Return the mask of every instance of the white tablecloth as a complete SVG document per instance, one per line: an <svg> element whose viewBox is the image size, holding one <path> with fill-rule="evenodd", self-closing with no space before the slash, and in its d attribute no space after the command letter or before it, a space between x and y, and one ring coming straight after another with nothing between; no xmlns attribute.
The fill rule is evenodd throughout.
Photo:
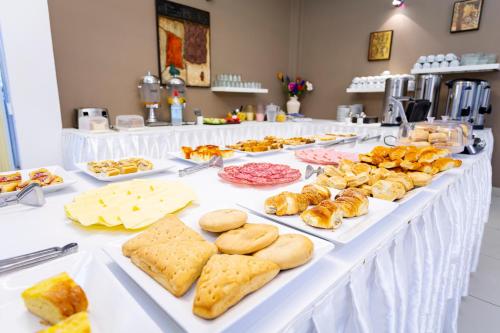
<svg viewBox="0 0 500 333"><path fill-rule="evenodd" d="M456 332L456 321L461 297L467 294L469 275L476 267L484 224L487 220L491 189L491 166L488 151L475 156L461 156L464 162L462 167L442 175L423 191L399 207L390 215L371 228L363 235L344 246L339 247L318 262L310 271L272 299L266 301L265 306L252 313L251 317L238 323L238 332L436 332ZM99 249L106 244L129 236L125 232L83 229L66 220L62 207L80 192L103 184L78 173L79 182L72 187L49 195L46 206L38 209L19 206L3 208L0 212L2 258L70 242L77 241L82 251L92 251L102 260L153 319L160 325L165 333L179 331L178 326L131 280ZM197 190L201 209L209 210L206 204L216 200L230 204L238 200L244 200L248 188L229 185L218 180L215 169L208 169L182 179ZM306 167L287 151L256 159L246 157L246 161L262 160L289 164L302 170ZM369 143L341 149L366 151L371 148ZM165 173L161 178L172 179L178 177L173 173ZM189 214L189 208L181 212L181 219ZM263 200L270 190L261 190ZM174 162L181 168L187 165L182 162Z"/></svg>

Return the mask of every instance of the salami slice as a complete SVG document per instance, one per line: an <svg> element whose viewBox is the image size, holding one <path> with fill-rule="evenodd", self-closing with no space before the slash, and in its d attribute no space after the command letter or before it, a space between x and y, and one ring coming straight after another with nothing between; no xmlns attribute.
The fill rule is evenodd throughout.
<svg viewBox="0 0 500 333"><path fill-rule="evenodd" d="M240 184L245 184L257 186L268 185L286 184L300 179L301 175L299 170L290 168L289 166L280 164L264 163L248 163L241 166L232 166L226 167L217 174L225 181Z"/></svg>

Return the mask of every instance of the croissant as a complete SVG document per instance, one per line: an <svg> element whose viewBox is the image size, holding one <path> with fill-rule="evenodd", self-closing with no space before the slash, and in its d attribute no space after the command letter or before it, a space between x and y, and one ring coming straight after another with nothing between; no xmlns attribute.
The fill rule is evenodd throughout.
<svg viewBox="0 0 500 333"><path fill-rule="evenodd" d="M415 171L423 172L428 174L433 175L437 174L440 170L439 168L434 166L433 163L421 163L421 166L416 170Z"/></svg>
<svg viewBox="0 0 500 333"><path fill-rule="evenodd" d="M348 188L338 193L335 197L335 201L338 202L343 203L343 208L346 208L344 216L347 217L351 217L364 215L368 213L368 208L369 202L367 197L362 190L355 188ZM353 210L350 209L352 205Z"/></svg>
<svg viewBox="0 0 500 333"><path fill-rule="evenodd" d="M340 204L330 200L326 200L320 204L316 206L306 210L300 215L303 221L307 224L317 228L330 229L337 229L342 223L343 211ZM328 202L328 204L322 204L324 202Z"/></svg>
<svg viewBox="0 0 500 333"><path fill-rule="evenodd" d="M341 176L335 175L329 177L326 175L322 174L318 176L316 180L316 184L320 185L334 188L340 190L345 189L347 186L347 182L345 178Z"/></svg>
<svg viewBox="0 0 500 333"><path fill-rule="evenodd" d="M416 187L420 187L428 185L431 181L433 176L426 173L420 172L408 172L407 175L411 178L413 182Z"/></svg>
<svg viewBox="0 0 500 333"><path fill-rule="evenodd" d="M407 175L403 173L397 173L386 178L385 180L398 182L402 184L404 186L405 190L405 191L409 191L413 189L414 187L414 185L412 179Z"/></svg>
<svg viewBox="0 0 500 333"><path fill-rule="evenodd" d="M347 186L350 187L356 187L366 183L369 181L369 177L368 174L364 173L363 174L355 175L356 174L351 174L345 177L345 179L347 182Z"/></svg>
<svg viewBox="0 0 500 333"><path fill-rule="evenodd" d="M463 161L459 160L455 160L450 158L443 157L445 158L440 158L433 162L431 165L439 170L439 172L445 171L451 169L455 167L460 167Z"/></svg>
<svg viewBox="0 0 500 333"><path fill-rule="evenodd" d="M326 187L321 185L315 184L308 184L310 185L305 185L302 189L301 193L305 196L306 196L309 201L310 206L311 205L316 205L320 203L322 201L330 198L331 196L330 190Z"/></svg>
<svg viewBox="0 0 500 333"><path fill-rule="evenodd" d="M309 205L309 199L305 195L301 194L294 193L288 192L283 192L279 194L266 199L265 202L265 212L268 214L274 214L279 216L290 215L294 215L303 212Z"/></svg>
<svg viewBox="0 0 500 333"><path fill-rule="evenodd" d="M371 196L372 194L372 187L370 185L364 184L357 189L360 190L364 195L368 196Z"/></svg>

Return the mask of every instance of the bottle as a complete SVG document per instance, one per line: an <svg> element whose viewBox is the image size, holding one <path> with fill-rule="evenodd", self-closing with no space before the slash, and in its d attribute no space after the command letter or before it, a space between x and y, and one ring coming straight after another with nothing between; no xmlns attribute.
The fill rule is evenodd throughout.
<svg viewBox="0 0 500 333"><path fill-rule="evenodd" d="M183 106L179 97L178 91L174 91L174 96L172 100L172 103L170 107L171 111L171 121L174 126L182 125L182 118Z"/></svg>

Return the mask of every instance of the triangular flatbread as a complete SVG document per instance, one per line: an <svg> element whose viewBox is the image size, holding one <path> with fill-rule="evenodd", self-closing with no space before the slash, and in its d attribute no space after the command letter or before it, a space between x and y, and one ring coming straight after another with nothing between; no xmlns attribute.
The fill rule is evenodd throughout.
<svg viewBox="0 0 500 333"><path fill-rule="evenodd" d="M132 262L153 278L175 296L180 297L187 291L200 275L203 268L211 256L217 252L216 246L208 241L190 240L173 240L166 243L143 247L134 252L131 256Z"/></svg>
<svg viewBox="0 0 500 333"><path fill-rule="evenodd" d="M212 319L217 317L239 302L245 296L259 289L273 279L278 273L280 269L278 265L268 260L253 257L244 255L233 255L221 254L212 256L204 268L198 281L196 288L196 293L193 308L193 313L205 319Z"/></svg>
<svg viewBox="0 0 500 333"><path fill-rule="evenodd" d="M204 240L202 236L188 227L174 215L169 214L159 220L147 229L138 235L124 243L122 247L122 251L125 256L130 257L132 253L142 247L156 244L160 244L168 242L172 240Z"/></svg>

